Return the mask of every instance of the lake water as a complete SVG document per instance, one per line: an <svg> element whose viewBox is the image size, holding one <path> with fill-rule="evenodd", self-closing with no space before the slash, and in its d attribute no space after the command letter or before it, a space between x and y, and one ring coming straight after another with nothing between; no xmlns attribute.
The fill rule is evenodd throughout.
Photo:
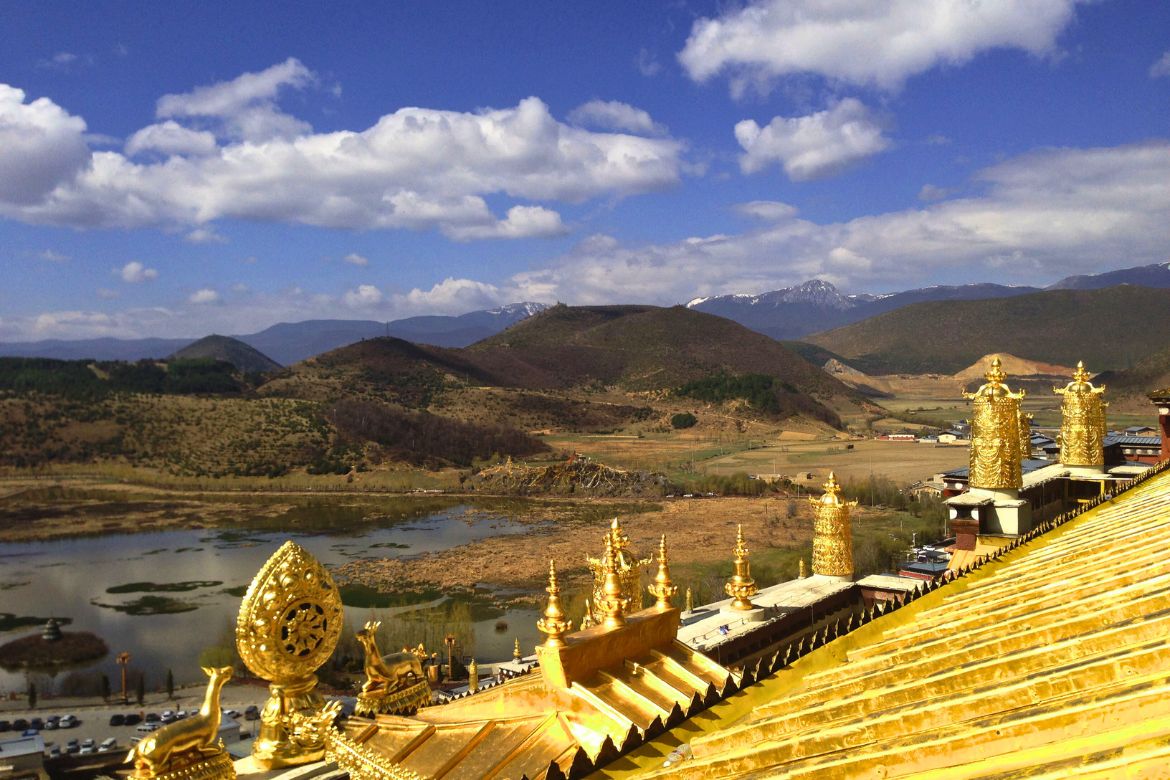
<svg viewBox="0 0 1170 780"><path fill-rule="evenodd" d="M231 631L241 600L240 593L271 554L290 537L330 568L359 558L411 556L461 545L481 538L532 531L535 523L512 520L508 511L462 505L378 514L372 519L351 505L340 515L359 513L365 520L358 526L336 521L337 514L322 506L307 514L302 504L276 518L267 512L263 530L249 522L239 527L108 535L44 542L0 544L0 611L20 616L67 617L73 620L64 630L92 631L109 644L109 656L81 669L106 673L117 689L118 667L113 657L122 650L131 653L131 667L145 671L149 688L160 687L169 668L179 682L202 680L197 660L204 647L218 643ZM471 633L475 656L486 661L509 659L517 636L528 653L540 638L535 626L538 614L534 609L486 610L481 606L464 612L460 633ZM378 608L346 606L347 624L358 627L373 615L388 624L402 613L435 606L434 594L425 596L428 604ZM151 596L177 600L186 611L175 614L132 614L135 602ZM25 672L0 672L0 693L25 690L28 682ZM189 590L163 592L132 586L136 583L181 584ZM25 627L0 633L0 644L40 628ZM36 674L37 687L57 686L67 671L52 680ZM509 628L496 630L501 616Z"/></svg>

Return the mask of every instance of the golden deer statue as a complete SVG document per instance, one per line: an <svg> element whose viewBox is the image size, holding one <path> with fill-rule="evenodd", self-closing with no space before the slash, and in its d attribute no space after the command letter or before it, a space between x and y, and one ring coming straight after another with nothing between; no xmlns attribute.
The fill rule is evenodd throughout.
<svg viewBox="0 0 1170 780"><path fill-rule="evenodd" d="M203 672L210 678L201 708L197 714L167 725L147 736L129 751L125 761L134 763L136 777L155 777L169 770L172 764L189 763L214 756L222 752L222 744L218 739L218 732L221 722L220 694L223 687L232 677L233 667L228 666L219 668L203 668Z"/></svg>
<svg viewBox="0 0 1170 780"><path fill-rule="evenodd" d="M408 676L413 675L417 681L426 680L418 656L411 652L399 652L381 656L376 645L376 632L380 626L380 621L370 621L355 635L365 651L364 671L367 678L362 688L362 694L374 694L396 690L409 682Z"/></svg>

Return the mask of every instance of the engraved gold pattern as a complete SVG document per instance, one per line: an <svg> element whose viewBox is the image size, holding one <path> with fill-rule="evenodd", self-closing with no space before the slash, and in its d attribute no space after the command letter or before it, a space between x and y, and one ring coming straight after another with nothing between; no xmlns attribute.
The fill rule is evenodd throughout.
<svg viewBox="0 0 1170 780"><path fill-rule="evenodd" d="M972 401L971 436L969 485L974 488L997 489L1019 489L1022 485L1020 415L1020 403L1026 392L1013 393L1004 383L1006 375L1002 370L1000 358L994 357L989 371L985 375L986 383L973 393L963 393L964 397Z"/></svg>
<svg viewBox="0 0 1170 780"><path fill-rule="evenodd" d="M742 531L742 525L737 525L737 530L733 576L725 585L725 592L732 598L731 609L744 611L754 609L754 604L750 601L751 597L757 595L759 591L750 573L749 551L745 543Z"/></svg>
<svg viewBox="0 0 1170 780"><path fill-rule="evenodd" d="M658 559L658 568L654 583L648 586L648 591L656 600L655 606L659 608L670 608L672 604L671 599L678 593L678 587L673 584L670 575L667 557L666 537L664 533L660 539Z"/></svg>
<svg viewBox="0 0 1170 780"><path fill-rule="evenodd" d="M840 487L835 478L835 474L831 472L823 486L824 494L819 498L810 498L814 513L814 530L812 564L813 573L825 576L852 578L854 571L850 515L850 508L857 505L857 501L847 502L840 497ZM801 564L801 576L804 576L804 560Z"/></svg>
<svg viewBox="0 0 1170 780"><path fill-rule="evenodd" d="M560 590L557 580L555 562L550 559L549 568L549 584L546 589L548 596L547 605L542 617L537 621L537 628L547 636L545 643L548 647L564 645L563 636L572 629L572 621L567 619L560 602Z"/></svg>
<svg viewBox="0 0 1170 780"><path fill-rule="evenodd" d="M1062 396L1061 412L1062 416L1060 435L1060 463L1070 466L1102 466L1104 462L1103 443L1107 427L1105 410L1108 405L1103 399L1105 386L1095 387L1089 380L1089 375L1082 362L1078 362L1072 381L1063 388L1053 388L1054 393Z"/></svg>
<svg viewBox="0 0 1170 780"><path fill-rule="evenodd" d="M619 519L614 517L608 533L615 556L615 568L622 592L628 596L626 609L637 609L641 607L641 571L652 562L650 558L640 559L630 548L630 539L621 526ZM586 560L594 579L591 617L594 624L602 622L601 603L604 597L605 559L604 555L600 558L587 557Z"/></svg>
<svg viewBox="0 0 1170 780"><path fill-rule="evenodd" d="M271 695L262 712L259 733L253 745L253 759L265 769L297 765L319 760L324 752L324 735L327 728L323 699L316 691L316 670L329 658L339 641L342 624L342 607L339 593L328 571L307 551L289 540L269 559L254 578L242 602L237 619L236 640L240 657L254 674L269 681Z"/></svg>

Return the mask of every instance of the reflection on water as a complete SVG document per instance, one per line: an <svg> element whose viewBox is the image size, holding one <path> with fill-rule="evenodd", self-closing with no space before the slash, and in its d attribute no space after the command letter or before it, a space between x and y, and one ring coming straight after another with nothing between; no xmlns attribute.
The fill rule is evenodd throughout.
<svg viewBox="0 0 1170 780"><path fill-rule="evenodd" d="M131 654L131 667L145 671L148 687L159 687L170 668L179 682L199 680L199 652L230 635L243 591L257 570L285 539L292 537L330 568L356 558L403 557L450 548L486 537L521 533L532 528L497 511L436 500L399 505L370 514L370 501L348 503L340 497L273 507L271 503L255 502L255 513L238 519L246 528L201 529L100 536L0 545L0 612L21 616L58 616L72 619L69 630L91 631L107 640L111 656L86 668L118 679L114 655L125 650ZM535 610L485 610L473 604L436 600L442 594L412 594L415 604L406 604L405 593L380 601L347 592L347 616L350 629L374 617L394 627L393 639L412 644L433 641L437 626L465 625L467 651L489 661L510 657L514 638L530 649L538 640ZM0 670L0 693L26 689L26 675ZM25 633L26 629L0 633L0 644ZM501 618L510 626L506 631L495 630ZM442 652L441 636L436 646L427 648Z"/></svg>

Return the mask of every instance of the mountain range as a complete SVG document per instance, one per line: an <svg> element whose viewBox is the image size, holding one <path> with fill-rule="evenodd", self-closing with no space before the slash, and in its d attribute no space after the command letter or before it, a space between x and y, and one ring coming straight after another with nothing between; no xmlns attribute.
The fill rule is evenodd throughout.
<svg viewBox="0 0 1170 780"><path fill-rule="evenodd" d="M233 337L282 365L290 365L318 354L365 339L390 336L415 342L447 347L466 346L496 333L523 319L548 307L545 303L524 302L453 316L428 315L383 322L368 320L310 320L292 323L280 323L253 334L237 335ZM162 359L194 343L197 339L131 339L100 338L92 339L0 343L0 356L52 358L66 360L90 359L99 360L119 360Z"/></svg>
<svg viewBox="0 0 1170 780"><path fill-rule="evenodd" d="M939 285L882 295L859 294L845 295L827 281L814 279L793 287L754 295L738 294L696 298L687 303L687 307L731 319L757 331L781 340L794 339L853 324L912 304L942 301L969 301L1008 298L1050 290L1091 290L1123 285L1163 288L1170 288L1170 263L1161 263L1089 275L1069 276L1045 288L993 284Z"/></svg>

